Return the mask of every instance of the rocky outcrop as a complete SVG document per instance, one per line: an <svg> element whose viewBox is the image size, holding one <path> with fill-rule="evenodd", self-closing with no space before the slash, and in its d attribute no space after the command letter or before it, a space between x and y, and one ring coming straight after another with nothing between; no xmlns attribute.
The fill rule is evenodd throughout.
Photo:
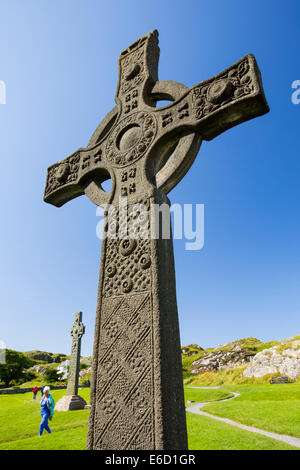
<svg viewBox="0 0 300 470"><path fill-rule="evenodd" d="M83 380L91 373L92 369L92 367L91 367L84 369L79 372L79 380Z"/></svg>
<svg viewBox="0 0 300 470"><path fill-rule="evenodd" d="M32 359L45 362L52 363L53 361L53 356L51 353L39 351L35 351L31 352L25 353L27 355Z"/></svg>
<svg viewBox="0 0 300 470"><path fill-rule="evenodd" d="M187 357L195 355L196 355L200 352L205 350L202 348L197 344L189 344L191 345L181 347L181 351L183 355Z"/></svg>
<svg viewBox="0 0 300 470"><path fill-rule="evenodd" d="M243 365L244 363L249 362L255 353L255 352L249 350L245 350L240 348L236 348L235 350L222 350L214 351L204 355L200 358L193 362L191 366L191 373L195 374L208 371L219 370L223 370Z"/></svg>
<svg viewBox="0 0 300 470"><path fill-rule="evenodd" d="M32 359L37 361L41 361L49 363L59 363L66 359L66 355L62 353L54 354L50 352L48 352L36 350L37 351L30 351L23 353L27 356Z"/></svg>
<svg viewBox="0 0 300 470"><path fill-rule="evenodd" d="M282 345L271 348L260 352L254 356L249 365L242 374L246 377L262 377L268 374L279 374L288 377L293 380L297 380L297 377L300 376L300 346L297 341L290 345L292 346L283 349Z"/></svg>
<svg viewBox="0 0 300 470"><path fill-rule="evenodd" d="M185 348L190 348L200 350L198 351L203 351L204 349L197 344L191 344L189 345Z"/></svg>
<svg viewBox="0 0 300 470"><path fill-rule="evenodd" d="M34 372L42 376L44 376L46 371L49 367L48 365L42 365L38 364L26 370L26 372Z"/></svg>
<svg viewBox="0 0 300 470"><path fill-rule="evenodd" d="M193 350L191 351L187 351L185 354L185 356L189 357L195 355L196 355L200 352L198 351Z"/></svg>
<svg viewBox="0 0 300 470"><path fill-rule="evenodd" d="M61 374L61 380L66 380L68 376L68 369L70 361L68 360L63 361L65 362L60 363L60 364L57 368L58 373Z"/></svg>
<svg viewBox="0 0 300 470"><path fill-rule="evenodd" d="M65 354L58 354L58 355L54 357L54 362L59 363L60 363L65 360L66 356Z"/></svg>
<svg viewBox="0 0 300 470"><path fill-rule="evenodd" d="M214 350L223 350L227 349L228 350L237 351L244 350L257 352L257 348L262 345L264 345L262 341L256 338L252 337L248 337L229 342L219 346Z"/></svg>

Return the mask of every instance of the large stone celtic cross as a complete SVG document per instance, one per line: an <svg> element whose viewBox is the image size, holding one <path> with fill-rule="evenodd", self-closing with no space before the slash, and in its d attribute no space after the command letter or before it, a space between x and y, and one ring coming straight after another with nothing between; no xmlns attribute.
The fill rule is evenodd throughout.
<svg viewBox="0 0 300 470"><path fill-rule="evenodd" d="M91 396L92 407L89 419L88 438L88 449L187 449L187 441L175 283L172 240L161 238L122 238L119 199L126 196L129 204L141 203L150 211L144 227L157 226L158 220L150 212L151 204L169 203L166 194L182 179L197 155L202 139L210 140L231 127L267 112L268 108L263 91L260 74L254 57L249 55L215 77L187 89L183 84L170 81L159 81L157 75L159 52L157 31L153 31L133 44L119 56L119 77L115 100L117 105L108 114L96 130L86 148L81 148L61 162L49 167L44 200L59 207L76 196L86 194L98 207L111 203L116 209L116 220L106 227L106 233L113 226L116 236L103 239L95 331ZM109 195L100 185L109 178L113 181ZM161 108L155 108L158 100L169 100L173 103ZM126 221L134 224L139 214L129 215Z"/></svg>

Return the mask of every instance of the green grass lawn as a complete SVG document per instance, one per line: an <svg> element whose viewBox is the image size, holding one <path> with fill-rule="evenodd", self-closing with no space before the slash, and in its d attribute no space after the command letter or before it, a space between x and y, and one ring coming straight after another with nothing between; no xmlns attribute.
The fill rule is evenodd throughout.
<svg viewBox="0 0 300 470"><path fill-rule="evenodd" d="M82 450L86 448L87 423L89 410L81 410L69 412L55 412L53 421L49 423L53 434L49 435L44 431L42 438L38 437L38 433L40 421L40 392L36 401L32 399L32 393L0 396L0 450L34 449L45 450ZM219 450L227 449L240 450L248 449L255 450L269 450L292 449L294 448L278 441L256 434L248 432L203 416L198 416L187 412L187 421L189 445L190 450L214 449ZM232 400L227 403L213 402L206 407L217 406L224 406L230 404L238 403L238 408L251 403L256 406L262 402L277 404L274 393L281 388L280 397L288 409L287 416L281 409L281 417L282 425L286 424L290 416L289 411L292 407L289 403L295 404L299 395L299 387L287 385L267 386L265 391L261 386L253 386L225 387L219 390L209 390L185 389L185 400L192 400L199 402L218 400L231 396L231 390L243 393L243 397ZM52 391L53 398L56 402L65 394L65 390ZM80 389L80 395L89 403L89 389ZM241 406L237 400L241 400ZM267 401L263 400L267 396ZM259 427L257 423L253 424Z"/></svg>
<svg viewBox="0 0 300 470"><path fill-rule="evenodd" d="M193 400L196 402L209 402L221 400L232 397L234 395L228 391L220 389L198 389L186 387L184 388L185 402L186 405L188 400Z"/></svg>
<svg viewBox="0 0 300 470"><path fill-rule="evenodd" d="M187 423L189 450L294 450L300 450L282 442L271 439L262 435L246 431L227 424L212 419L207 417L194 414L187 412Z"/></svg>
<svg viewBox="0 0 300 470"><path fill-rule="evenodd" d="M41 395L39 392L36 400L32 400L32 392L23 394L5 395L0 396L0 449L46 449L50 448L55 449L79 449L85 448L87 428L87 423L89 410L80 410L69 412L55 412L53 421L48 423L53 434L49 436L45 431L41 438L38 437L39 425L41 420L40 411L40 399ZM53 397L56 402L65 394L66 390L55 390L51 392ZM80 395L89 403L90 389L80 389Z"/></svg>
<svg viewBox="0 0 300 470"><path fill-rule="evenodd" d="M219 416L231 419L240 423L281 434L285 434L300 438L300 384L284 384L272 385L244 385L225 387L221 390L237 392L241 394L241 396L227 402L219 403L210 403L203 408L203 411Z"/></svg>

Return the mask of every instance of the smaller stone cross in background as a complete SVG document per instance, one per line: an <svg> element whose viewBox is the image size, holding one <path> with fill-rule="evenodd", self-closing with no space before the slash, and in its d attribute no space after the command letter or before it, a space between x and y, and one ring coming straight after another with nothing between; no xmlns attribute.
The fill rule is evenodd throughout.
<svg viewBox="0 0 300 470"><path fill-rule="evenodd" d="M80 363L81 339L85 331L85 328L82 322L82 312L75 313L75 320L71 330L72 341L72 345L70 363L69 370L67 391L67 395L78 395L78 386Z"/></svg>
<svg viewBox="0 0 300 470"><path fill-rule="evenodd" d="M80 366L81 339L85 331L85 327L82 322L82 312L77 312L75 315L75 320L71 330L72 342L71 354L68 379L67 394L58 401L54 409L58 411L63 411L79 409L83 409L86 405L86 403L84 399L78 395L78 385Z"/></svg>

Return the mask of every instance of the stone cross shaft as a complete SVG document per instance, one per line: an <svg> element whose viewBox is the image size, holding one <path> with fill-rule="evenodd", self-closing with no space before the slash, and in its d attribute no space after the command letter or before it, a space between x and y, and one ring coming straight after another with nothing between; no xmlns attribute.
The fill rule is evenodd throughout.
<svg viewBox="0 0 300 470"><path fill-rule="evenodd" d="M148 218L138 212L127 215L126 222L140 227L140 233L149 233L149 227L158 227L159 219L150 210L153 204L169 203L166 194L181 180L192 164L203 140L210 140L231 127L267 112L268 106L265 99L259 70L254 57L248 55L215 77L188 88L179 83L171 81L158 81L158 32L154 31L141 38L119 55L119 77L115 99L116 105L107 115L95 131L87 147L81 148L62 161L49 167L44 200L58 207L77 196L86 194L96 205L106 207L109 203L115 208L116 216L112 223L109 219L104 232L108 235L103 241L96 317L91 390L91 409L88 432L88 449L187 449L187 440L175 282L172 239L122 236L124 221L121 217L120 199L126 198L129 205L141 203L146 210ZM109 195L100 185L109 178L113 181ZM170 100L170 104L160 108L155 107L158 100Z"/></svg>
<svg viewBox="0 0 300 470"><path fill-rule="evenodd" d="M78 395L78 386L80 363L81 339L85 331L85 328L82 322L82 312L75 313L75 320L71 330L72 341L72 345L70 361L69 368L68 380L67 389L66 395Z"/></svg>

